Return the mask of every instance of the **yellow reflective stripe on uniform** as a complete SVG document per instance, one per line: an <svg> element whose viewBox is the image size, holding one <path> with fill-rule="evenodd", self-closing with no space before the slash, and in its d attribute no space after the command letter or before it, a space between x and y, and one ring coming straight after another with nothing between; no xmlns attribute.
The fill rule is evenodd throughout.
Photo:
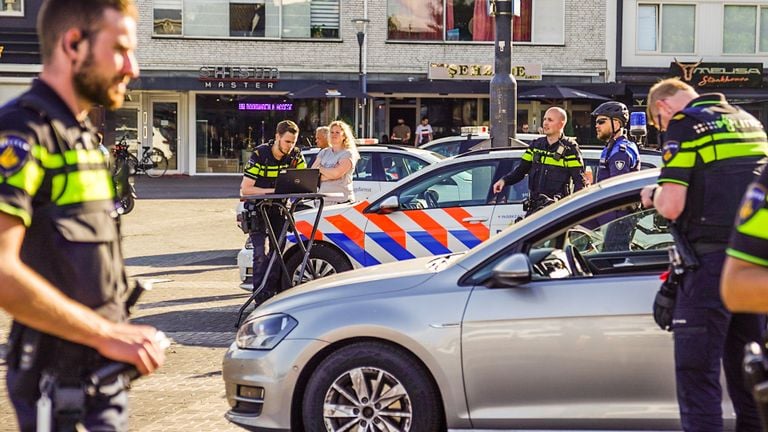
<svg viewBox="0 0 768 432"><path fill-rule="evenodd" d="M52 197L58 197L55 204L63 205L104 200L111 200L115 197L110 176L107 170L103 169L85 170L76 171L66 174L62 173L54 176L52 180ZM66 190L61 191L66 185Z"/></svg>
<svg viewBox="0 0 768 432"><path fill-rule="evenodd" d="M730 143L726 145L722 145L716 146L716 152L715 159L718 160L728 159L738 157L760 156L764 156L768 155L768 143L764 142L749 142L747 143Z"/></svg>
<svg viewBox="0 0 768 432"><path fill-rule="evenodd" d="M30 227L32 219L29 213L19 208L0 202L0 212L8 214L12 216L15 216L20 218L25 226Z"/></svg>
<svg viewBox="0 0 768 432"><path fill-rule="evenodd" d="M768 260L745 253L731 248L726 248L726 254L732 257L761 266L768 267Z"/></svg>
<svg viewBox="0 0 768 432"><path fill-rule="evenodd" d="M752 132L724 132L707 135L691 141L685 141L681 143L681 149L689 149L698 147L710 142L715 141L715 142L731 140L739 140L743 141L750 140L760 140L765 138L765 133L761 131L756 131Z"/></svg>
<svg viewBox="0 0 768 432"><path fill-rule="evenodd" d="M737 227L738 232L747 236L760 239L768 239L768 209L761 208L751 217L748 220Z"/></svg>
<svg viewBox="0 0 768 432"><path fill-rule="evenodd" d="M521 158L524 161L531 162L533 159L533 153L531 149L527 149L524 153Z"/></svg>
<svg viewBox="0 0 768 432"><path fill-rule="evenodd" d="M297 164L296 168L300 169L304 169L308 167L307 166L306 161L302 158L298 164Z"/></svg>
<svg viewBox="0 0 768 432"><path fill-rule="evenodd" d="M66 150L65 155L66 165L87 164L96 164L104 162L104 155L101 150L97 149L91 150Z"/></svg>
<svg viewBox="0 0 768 432"><path fill-rule="evenodd" d="M692 168L695 166L697 153L690 151L680 151L671 158L664 166L666 168Z"/></svg>

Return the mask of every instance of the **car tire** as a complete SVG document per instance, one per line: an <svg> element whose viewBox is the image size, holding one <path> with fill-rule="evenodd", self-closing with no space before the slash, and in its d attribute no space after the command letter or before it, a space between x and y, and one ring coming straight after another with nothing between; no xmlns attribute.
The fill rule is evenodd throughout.
<svg viewBox="0 0 768 432"><path fill-rule="evenodd" d="M358 428L348 430L395 430L425 432L444 430L444 419L441 401L426 369L409 354L391 346L375 342L363 342L344 347L333 353L321 362L310 378L302 399L302 417L305 430L311 432L341 430L346 425L358 424ZM389 428L383 426L390 421Z"/></svg>
<svg viewBox="0 0 768 432"><path fill-rule="evenodd" d="M312 266L319 278L346 271L352 270L352 266L346 257L341 253L331 247L320 244L314 244L310 252L310 258L307 267ZM307 268L303 278L300 282L298 273L302 262L303 256L300 252L296 252L286 261L286 267L293 285L295 285L313 280L312 272ZM282 282L287 283L286 277Z"/></svg>

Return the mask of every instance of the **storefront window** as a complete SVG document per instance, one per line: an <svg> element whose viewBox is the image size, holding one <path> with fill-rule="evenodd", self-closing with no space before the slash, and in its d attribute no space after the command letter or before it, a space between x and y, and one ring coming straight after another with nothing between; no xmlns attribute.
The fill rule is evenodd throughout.
<svg viewBox="0 0 768 432"><path fill-rule="evenodd" d="M421 110L419 118L427 116L433 129L435 139L442 137L459 135L462 126L478 126L477 117L478 99L428 99L426 98L421 100Z"/></svg>
<svg viewBox="0 0 768 432"><path fill-rule="evenodd" d="M213 2L209 0L154 0L154 35L161 35L272 38L339 38L339 0L295 0L288 2L276 2L264 0L220 0Z"/></svg>
<svg viewBox="0 0 768 432"><path fill-rule="evenodd" d="M388 0L388 40L434 40L457 41L495 41L495 22L493 17L489 16L489 0ZM532 0L518 0L514 3L520 10L520 14L513 17L513 40L530 42L532 35L531 29L532 15ZM445 31L443 35L443 14L445 18Z"/></svg>
<svg viewBox="0 0 768 432"><path fill-rule="evenodd" d="M242 173L243 165L248 161L251 152L255 146L268 142L274 138L277 122L284 120L291 120L296 122L301 130L297 145L303 146L313 145L315 129L319 126L329 124L334 118L334 99L291 99L275 96L255 95L199 94L196 98L196 172L201 173ZM350 112L354 115L354 101L353 99Z"/></svg>

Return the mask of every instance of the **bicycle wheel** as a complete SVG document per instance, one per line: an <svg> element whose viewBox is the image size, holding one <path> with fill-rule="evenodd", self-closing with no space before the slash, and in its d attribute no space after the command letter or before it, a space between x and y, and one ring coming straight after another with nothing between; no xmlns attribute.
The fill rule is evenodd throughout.
<svg viewBox="0 0 768 432"><path fill-rule="evenodd" d="M142 160L146 175L153 178L160 177L165 174L168 168L169 161L162 151L153 148Z"/></svg>

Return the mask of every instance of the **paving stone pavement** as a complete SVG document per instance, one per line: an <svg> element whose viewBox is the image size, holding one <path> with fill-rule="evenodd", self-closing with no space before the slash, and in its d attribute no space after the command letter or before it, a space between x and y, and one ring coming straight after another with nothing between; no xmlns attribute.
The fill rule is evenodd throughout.
<svg viewBox="0 0 768 432"><path fill-rule="evenodd" d="M248 299L248 293L238 288L236 257L245 237L235 225L235 199L141 199L141 194L135 210L124 218L123 227L124 242L123 249L131 279L150 279L155 281L154 288L142 297L132 319L137 322L153 325L165 332L174 341L167 352L166 365L155 374L136 381L130 394L130 430L137 431L237 431L241 429L227 422L223 416L227 409L221 372L221 362L226 349L234 339L237 309ZM0 361L0 376L3 382L0 398L0 431L17 430L16 421L5 390L5 363ZM10 322L8 315L0 310L0 341L6 341Z"/></svg>

